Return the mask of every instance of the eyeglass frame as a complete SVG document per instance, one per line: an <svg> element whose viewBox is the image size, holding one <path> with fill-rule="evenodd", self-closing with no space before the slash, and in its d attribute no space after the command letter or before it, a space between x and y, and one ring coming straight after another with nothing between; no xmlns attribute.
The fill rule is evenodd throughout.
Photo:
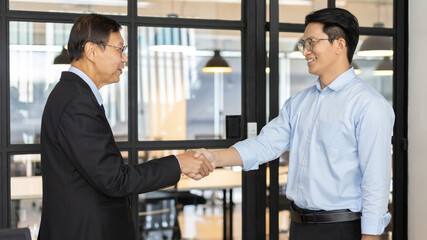
<svg viewBox="0 0 427 240"><path fill-rule="evenodd" d="M312 51L316 42L323 40L328 40L330 41L335 39L325 38L310 38L306 39L301 39L297 44L298 49L302 54L305 48L308 51ZM310 41L309 45L306 44Z"/></svg>
<svg viewBox="0 0 427 240"><path fill-rule="evenodd" d="M122 56L125 55L125 51L127 50L128 45L124 45L123 47L120 47L108 44L101 42L100 43L92 42L98 45L100 45L104 46L104 48L107 46L109 46L117 49L120 50ZM82 47L83 49L86 43L84 43L83 45L82 43Z"/></svg>
<svg viewBox="0 0 427 240"><path fill-rule="evenodd" d="M100 44L104 46L109 46L117 49L120 50L120 51L123 57L124 54L125 56L125 52L128 46L126 45L125 45L122 47L120 47L108 44L102 43Z"/></svg>

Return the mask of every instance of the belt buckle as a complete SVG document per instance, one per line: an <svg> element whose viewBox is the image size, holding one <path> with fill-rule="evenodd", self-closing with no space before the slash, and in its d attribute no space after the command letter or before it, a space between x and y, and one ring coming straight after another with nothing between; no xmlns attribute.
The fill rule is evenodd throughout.
<svg viewBox="0 0 427 240"><path fill-rule="evenodd" d="M302 213L300 214L301 218L301 223L306 223L307 221L305 214L306 213Z"/></svg>
<svg viewBox="0 0 427 240"><path fill-rule="evenodd" d="M317 224L317 217L316 212L317 211L313 212L313 219L315 224Z"/></svg>

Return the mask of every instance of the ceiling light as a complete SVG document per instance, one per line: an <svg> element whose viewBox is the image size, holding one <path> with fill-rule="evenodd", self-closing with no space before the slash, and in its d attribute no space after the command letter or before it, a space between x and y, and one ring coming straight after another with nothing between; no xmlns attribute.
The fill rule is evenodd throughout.
<svg viewBox="0 0 427 240"><path fill-rule="evenodd" d="M225 60L225 59L220 56L220 51L218 50L214 50L214 55L206 64L202 71L206 73L228 73L232 72L232 69Z"/></svg>
<svg viewBox="0 0 427 240"><path fill-rule="evenodd" d="M373 71L373 75L376 76L392 76L393 74L393 63L390 57L384 57L384 59L380 62L375 71Z"/></svg>
<svg viewBox="0 0 427 240"><path fill-rule="evenodd" d="M351 65L354 69L354 71L356 75L360 75L361 74L361 70L358 65L354 62L352 62Z"/></svg>
<svg viewBox="0 0 427 240"><path fill-rule="evenodd" d="M53 64L58 65L67 65L71 63L70 58L68 52L66 48L66 46L64 46L61 52L58 56L55 57Z"/></svg>
<svg viewBox="0 0 427 240"><path fill-rule="evenodd" d="M393 41L391 37L369 36L371 37L366 38L362 44L358 52L357 53L358 56L369 57L381 57L392 56L393 54ZM378 28L380 27L384 27L384 23L377 23L373 26Z"/></svg>

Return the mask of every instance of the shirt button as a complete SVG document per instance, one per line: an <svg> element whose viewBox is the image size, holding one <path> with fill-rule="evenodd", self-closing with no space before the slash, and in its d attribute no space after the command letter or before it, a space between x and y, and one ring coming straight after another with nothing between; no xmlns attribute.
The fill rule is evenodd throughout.
<svg viewBox="0 0 427 240"><path fill-rule="evenodd" d="M298 189L301 190L302 188L302 186L298 186Z"/></svg>
<svg viewBox="0 0 427 240"><path fill-rule="evenodd" d="M306 163L304 162L303 161L302 166L306 166Z"/></svg>

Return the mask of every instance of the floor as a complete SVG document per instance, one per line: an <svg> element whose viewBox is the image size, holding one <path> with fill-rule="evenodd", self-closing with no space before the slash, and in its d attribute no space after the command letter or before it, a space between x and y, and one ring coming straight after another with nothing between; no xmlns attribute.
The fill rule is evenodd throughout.
<svg viewBox="0 0 427 240"><path fill-rule="evenodd" d="M193 205L188 205L184 207L183 211L178 214L178 219L181 231L182 238L188 240L223 240L223 215L222 200L220 200L222 196L221 192L217 192L216 200L209 199L207 203L208 204L195 206ZM233 196L233 201L235 205L233 212L233 239L236 240L242 239L242 213L241 194L240 189L234 189ZM288 240L288 231L290 222L289 219L289 212L285 211L281 211L279 214L279 240ZM266 219L269 220L268 211L266 211ZM268 232L268 221L266 228Z"/></svg>
<svg viewBox="0 0 427 240"><path fill-rule="evenodd" d="M182 238L188 240L219 240L223 239L222 206L207 207L205 211L204 211L202 206L195 207L193 206L186 206L181 214L178 215L178 219L181 229ZM242 239L241 210L241 204L236 204L233 214L233 239L236 240ZM279 240L288 240L287 229L288 231L289 217L289 213L284 211L279 213ZM268 215L266 217L268 220Z"/></svg>
<svg viewBox="0 0 427 240"><path fill-rule="evenodd" d="M187 205L178 214L178 218L181 234L183 240L219 240L223 239L223 233L222 202L219 197L214 202L209 201L204 205ZM12 217L12 221L19 219L17 223L17 227L29 227L33 240L37 239L38 230L39 228L41 208L41 200L21 200L16 211L16 215ZM232 197L235 203L235 207L233 213L233 239L236 240L242 239L242 228L241 199ZM285 211L281 211L279 214L279 240L288 240L289 212ZM152 234L147 240L163 240L164 238L160 235ZM387 240L391 239L391 234L381 236L381 240ZM266 219L268 219L268 210L266 214ZM12 204L13 209L16 205ZM237 193L233 196L239 196ZM266 228L268 231L268 222ZM268 232L266 240L268 240Z"/></svg>

